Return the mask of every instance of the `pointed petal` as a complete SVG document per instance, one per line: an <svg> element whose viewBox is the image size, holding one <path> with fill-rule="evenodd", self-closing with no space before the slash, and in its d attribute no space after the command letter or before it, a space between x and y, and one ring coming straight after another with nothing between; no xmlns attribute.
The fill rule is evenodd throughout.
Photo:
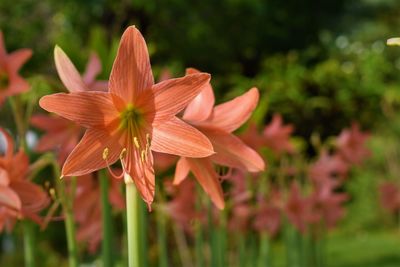
<svg viewBox="0 0 400 267"><path fill-rule="evenodd" d="M94 129L88 129L79 143L71 153L64 164L62 171L62 176L81 176L106 167L107 163L103 158L103 153L106 148L108 148L108 160L109 164L113 164L118 159L122 149L121 145L119 143L119 134L117 133L112 134L107 132Z"/></svg>
<svg viewBox="0 0 400 267"><path fill-rule="evenodd" d="M69 92L78 92L89 91L86 85L82 79L79 73L71 61L65 53L60 47L56 46L54 52L55 63L59 77Z"/></svg>
<svg viewBox="0 0 400 267"><path fill-rule="evenodd" d="M110 92L129 102L132 102L144 91L151 88L154 83L154 80L152 72L146 43L143 37L139 31L135 26L129 26L122 35L116 59L115 60L112 69L109 82Z"/></svg>
<svg viewBox="0 0 400 267"><path fill-rule="evenodd" d="M78 92L66 94L64 93L59 93L42 97L39 102L40 106L44 109L50 112L53 112L63 117L73 121L85 127L104 127L114 120L118 117L118 112L115 108L113 102L109 93L105 92L100 92L92 91L90 92Z"/></svg>
<svg viewBox="0 0 400 267"><path fill-rule="evenodd" d="M15 210L20 210L22 205L21 202L20 198L18 196L15 191L14 191L10 188L8 186L4 186L0 185L0 205L3 205L7 207L11 208Z"/></svg>
<svg viewBox="0 0 400 267"><path fill-rule="evenodd" d="M30 49L20 49L8 55L8 65L10 69L14 71L18 71L22 66L32 55L32 50Z"/></svg>
<svg viewBox="0 0 400 267"><path fill-rule="evenodd" d="M235 168L239 168L247 170L251 172L258 172L264 170L265 164L261 156L255 151L245 144L237 137L232 134L227 133L222 131L214 130L209 130L201 128L200 130L211 140L215 150L216 154L211 157L217 163L223 165L229 166Z"/></svg>
<svg viewBox="0 0 400 267"><path fill-rule="evenodd" d="M200 94L197 95L187 106L183 115L183 120L198 121L203 121L207 119L211 114L215 101L213 90L210 83L207 83L204 87ZM186 71L186 75L188 75L196 73L200 73L200 71L189 67Z"/></svg>
<svg viewBox="0 0 400 267"><path fill-rule="evenodd" d="M98 80L100 81L95 81L93 82L89 85L89 89L93 91L104 91L104 92L108 91L108 81L102 80Z"/></svg>
<svg viewBox="0 0 400 267"><path fill-rule="evenodd" d="M98 74L100 74L102 69L101 64L101 62L98 56L95 52L90 53L90 57L85 69L85 71L83 75L83 80L86 84L90 84L95 81L95 77L96 78Z"/></svg>
<svg viewBox="0 0 400 267"><path fill-rule="evenodd" d="M156 125L170 119L187 106L189 102L193 100L202 90L204 86L208 84L210 79L210 75L205 73L199 73L185 76L181 78L167 80L154 85L152 91L148 91L144 94L140 96L140 101L136 104L144 109L150 116L154 116L153 121L153 125Z"/></svg>
<svg viewBox="0 0 400 267"><path fill-rule="evenodd" d="M186 157L207 157L214 153L211 143L203 134L193 127L177 118L175 117L167 122L162 124L157 127L153 128L153 133L151 145L151 149L158 152L176 155Z"/></svg>
<svg viewBox="0 0 400 267"><path fill-rule="evenodd" d="M224 209L224 201L222 188L215 171L213 168L211 161L207 158L201 159L187 158L187 160L191 170L203 189L210 197L213 203L220 209Z"/></svg>
<svg viewBox="0 0 400 267"><path fill-rule="evenodd" d="M228 102L219 105L215 107L212 114L207 123L228 132L232 132L238 128L247 121L250 116L257 105L259 97L259 93L257 88L253 88L244 94Z"/></svg>
<svg viewBox="0 0 400 267"><path fill-rule="evenodd" d="M13 181L10 186L16 191L22 203L22 209L33 213L41 210L49 204L50 200L44 190L39 186L30 182L21 180L19 181Z"/></svg>
<svg viewBox="0 0 400 267"><path fill-rule="evenodd" d="M176 165L175 174L173 182L174 185L179 185L188 175L190 171L190 167L189 164L186 159L187 158L181 158L179 159Z"/></svg>

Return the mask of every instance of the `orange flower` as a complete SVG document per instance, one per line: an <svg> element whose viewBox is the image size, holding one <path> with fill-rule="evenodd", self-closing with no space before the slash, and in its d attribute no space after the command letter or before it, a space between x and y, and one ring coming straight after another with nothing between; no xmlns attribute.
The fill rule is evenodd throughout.
<svg viewBox="0 0 400 267"><path fill-rule="evenodd" d="M21 150L14 154L14 144L11 138L6 131L0 128L1 133L5 139L6 149L4 155L0 157L0 233L5 227L10 231L16 219L24 218L28 218L39 223L42 221L36 213L40 211L49 204L49 199L46 193L38 185L26 180L28 173L28 169L29 163L27 155Z"/></svg>
<svg viewBox="0 0 400 267"><path fill-rule="evenodd" d="M231 133L237 129L249 118L257 104L259 96L258 90L253 88L243 95L232 100L214 107L214 95L211 85L207 84L202 91L187 107L183 115L183 119L198 129L209 138L216 152L216 154L207 158L195 159L191 157L183 157L178 161L175 174L174 184L178 184L192 171L204 190L210 197L216 206L221 209L224 207L223 193L217 174L213 168L213 162L222 165L234 168L238 168L253 172L257 172L263 170L265 166L262 158L252 149L242 142L239 138ZM188 69L187 75L195 75L199 71L192 69Z"/></svg>
<svg viewBox="0 0 400 267"><path fill-rule="evenodd" d="M84 131L82 127L66 119L56 116L51 116L41 114L32 116L31 121L32 125L46 132L41 138L35 149L39 152L43 152L51 150L57 150L58 154L58 160L60 164L64 163L67 157L72 151L82 136ZM91 54L82 78L81 77L75 67L65 53L58 46L55 50L55 57L56 67L63 83L70 92L79 91L107 91L108 85L108 81L99 81L95 80L96 76L101 72L101 64L98 56L94 53ZM78 81L79 87L71 85L71 80Z"/></svg>
<svg viewBox="0 0 400 267"><path fill-rule="evenodd" d="M2 104L6 97L22 93L28 90L30 86L19 74L19 70L26 61L31 57L32 53L31 49L20 49L9 54L6 51L2 33L0 30L0 104Z"/></svg>
<svg viewBox="0 0 400 267"><path fill-rule="evenodd" d="M206 157L213 153L212 145L206 137L197 130L174 116L179 112L193 99L210 80L210 75L203 73L195 74L154 84L146 43L140 33L135 27L131 25L123 34L115 61L111 72L108 92L91 91L85 92L75 90L83 86L80 80L68 79L69 90L74 92L68 94L60 93L42 97L40 101L41 107L73 121L87 128L84 136L66 160L62 170L62 176L81 176L108 166L120 159L126 183L134 182L144 201L150 205L153 201L155 189L155 177L153 167L153 157L151 151L173 154L188 157ZM62 76L71 77L71 68L62 68Z"/></svg>

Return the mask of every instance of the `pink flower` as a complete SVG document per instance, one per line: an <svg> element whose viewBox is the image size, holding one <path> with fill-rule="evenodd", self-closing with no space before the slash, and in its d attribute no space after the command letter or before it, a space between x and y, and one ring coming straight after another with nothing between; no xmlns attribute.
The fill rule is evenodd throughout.
<svg viewBox="0 0 400 267"><path fill-rule="evenodd" d="M292 125L288 124L289 125L284 125L281 115L275 113L271 122L264 129L263 133L265 140L265 145L273 151L279 155L285 152L290 153L294 153L295 151L293 146L290 142L290 136L294 129Z"/></svg>
<svg viewBox="0 0 400 267"><path fill-rule="evenodd" d="M366 143L369 137L369 133L364 133L360 131L360 127L357 123L353 123L351 129L344 129L340 134L337 139L337 145L339 154L347 161L352 164L359 164L371 155L370 150L366 147Z"/></svg>

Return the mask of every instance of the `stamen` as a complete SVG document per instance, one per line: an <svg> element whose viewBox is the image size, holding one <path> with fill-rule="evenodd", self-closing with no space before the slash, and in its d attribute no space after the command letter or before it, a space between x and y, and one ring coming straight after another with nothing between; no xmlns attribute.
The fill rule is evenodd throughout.
<svg viewBox="0 0 400 267"><path fill-rule="evenodd" d="M137 149L140 149L140 144L139 146L138 138L136 137L134 137L134 143Z"/></svg>
<svg viewBox="0 0 400 267"><path fill-rule="evenodd" d="M150 146L151 144L151 138L149 133L147 133L146 136L146 147L147 145Z"/></svg>
<svg viewBox="0 0 400 267"><path fill-rule="evenodd" d="M123 176L124 171L119 175L115 174L110 167L110 165L108 161L109 151L108 147L107 149L106 147L103 151L103 160L107 161L106 162L107 168L109 172L111 175L112 176L117 179L121 179ZM123 150L121 153L122 154ZM121 158L121 155L120 156Z"/></svg>

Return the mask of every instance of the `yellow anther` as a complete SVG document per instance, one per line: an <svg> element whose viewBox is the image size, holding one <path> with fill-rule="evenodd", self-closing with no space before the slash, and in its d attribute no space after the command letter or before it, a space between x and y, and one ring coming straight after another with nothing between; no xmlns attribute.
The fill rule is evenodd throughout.
<svg viewBox="0 0 400 267"><path fill-rule="evenodd" d="M49 193L52 198L52 199L56 199L56 192L54 188L50 188L49 191Z"/></svg>
<svg viewBox="0 0 400 267"><path fill-rule="evenodd" d="M137 149L141 149L140 148L139 142L137 137L134 137L134 143Z"/></svg>
<svg viewBox="0 0 400 267"><path fill-rule="evenodd" d="M145 162L146 156L146 154L144 150L142 150L141 153L141 161L144 162Z"/></svg>
<svg viewBox="0 0 400 267"><path fill-rule="evenodd" d="M119 159L123 159L125 156L127 151L126 148L123 148L121 152L119 157L121 158Z"/></svg>
<svg viewBox="0 0 400 267"><path fill-rule="evenodd" d="M147 133L146 136L146 145L150 146L151 142L151 138L149 133Z"/></svg>
<svg viewBox="0 0 400 267"><path fill-rule="evenodd" d="M103 160L106 160L108 157L109 153L109 149L107 148L106 147L103 151Z"/></svg>

